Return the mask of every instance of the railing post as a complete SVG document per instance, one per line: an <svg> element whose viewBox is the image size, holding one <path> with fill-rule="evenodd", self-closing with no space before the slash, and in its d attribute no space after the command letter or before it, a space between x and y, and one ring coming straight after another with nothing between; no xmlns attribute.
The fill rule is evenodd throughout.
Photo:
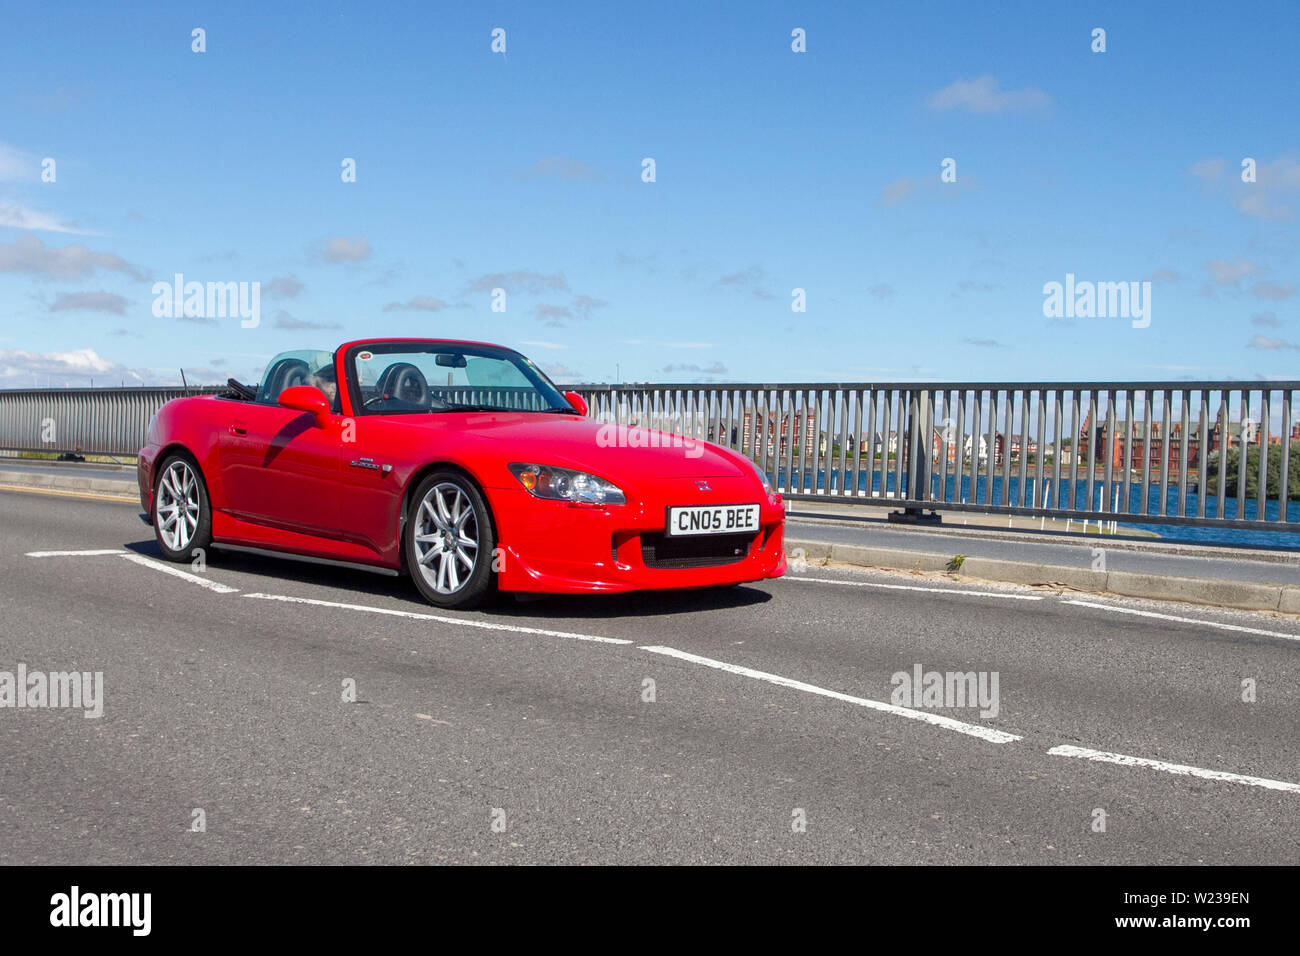
<svg viewBox="0 0 1300 956"><path fill-rule="evenodd" d="M930 498L931 452L931 440L934 416L933 400L935 394L930 390L922 388L911 391L908 396L906 438L905 447L903 443L904 430L900 423L898 456L906 455L906 471L907 479L906 498L924 502ZM941 523L941 516L931 509L927 514L921 505L905 507L903 511L892 511L887 516L887 520L897 523Z"/></svg>

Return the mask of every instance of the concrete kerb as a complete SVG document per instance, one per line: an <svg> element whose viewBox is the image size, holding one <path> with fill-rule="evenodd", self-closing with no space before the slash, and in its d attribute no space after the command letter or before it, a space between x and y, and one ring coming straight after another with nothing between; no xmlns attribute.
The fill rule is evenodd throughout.
<svg viewBox="0 0 1300 956"><path fill-rule="evenodd" d="M56 475L37 472L0 470L0 485L51 491L69 491L87 494L96 494L108 497L138 498L138 487L135 481L82 475Z"/></svg>
<svg viewBox="0 0 1300 956"><path fill-rule="evenodd" d="M1076 591L1249 610L1300 614L1300 588L1118 571L1107 571L978 557L965 557L957 567L951 557L934 553L875 547L865 547L805 539L786 538L787 555L801 549L806 560L814 563L828 560L857 566L900 571L949 572L964 578L1030 586L1057 587Z"/></svg>

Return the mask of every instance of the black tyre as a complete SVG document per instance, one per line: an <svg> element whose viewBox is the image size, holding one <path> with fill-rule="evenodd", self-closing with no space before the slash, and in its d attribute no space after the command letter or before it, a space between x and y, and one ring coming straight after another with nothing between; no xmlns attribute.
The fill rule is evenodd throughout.
<svg viewBox="0 0 1300 956"><path fill-rule="evenodd" d="M154 486L152 522L160 549L164 557L174 562L189 562L199 550L206 552L211 544L211 516L208 492L200 468L187 454L172 454L167 457L157 469Z"/></svg>
<svg viewBox="0 0 1300 956"><path fill-rule="evenodd" d="M403 533L403 546L408 570L417 589L429 603L446 608L470 608L483 603L493 592L494 577L495 531L487 502L476 484L461 472L448 470L433 473L420 482L411 498Z"/></svg>

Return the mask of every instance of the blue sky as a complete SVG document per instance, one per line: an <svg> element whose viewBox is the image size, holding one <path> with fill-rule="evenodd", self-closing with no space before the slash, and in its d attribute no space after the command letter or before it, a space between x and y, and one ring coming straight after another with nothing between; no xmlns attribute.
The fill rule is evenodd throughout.
<svg viewBox="0 0 1300 956"><path fill-rule="evenodd" d="M564 381L654 381L1140 380L1295 378L1300 349L1300 83L1294 68L1300 4L611 4L315 4L298 7L226 2L129 6L7 4L0 51L0 386L161 383L255 377L275 352L374 335L458 336L516 346ZM1045 318L1043 285L1070 274L1095 282L1151 281L1151 325L1136 329L1126 318ZM153 286L179 272L190 282L261 282L261 325L245 330L237 319L155 316ZM506 55L491 51L493 29L506 30ZM206 30L206 53L191 52L193 28ZM343 159L356 159L356 183L341 182ZM943 159L956 160L956 182L940 182ZM506 289L506 312L492 311L491 289ZM1241 182L1244 157L1256 160L1256 182ZM806 53L791 51L793 29L806 30ZM794 288L805 289L807 311L791 311ZM656 182L641 181L644 158L655 159ZM43 159L55 160L55 182L41 182ZM1106 30L1106 52L1091 51L1096 27Z"/></svg>

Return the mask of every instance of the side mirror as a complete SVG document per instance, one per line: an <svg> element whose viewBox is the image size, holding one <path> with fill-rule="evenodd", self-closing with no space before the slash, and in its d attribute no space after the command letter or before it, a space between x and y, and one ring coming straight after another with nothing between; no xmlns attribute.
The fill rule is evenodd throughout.
<svg viewBox="0 0 1300 956"><path fill-rule="evenodd" d="M322 427L328 423L330 418L330 407L328 399L320 389L309 385L288 387L280 393L278 404L282 407L313 414L317 425Z"/></svg>
<svg viewBox="0 0 1300 956"><path fill-rule="evenodd" d="M574 391L569 391L564 393L564 397L577 412L585 418L588 414L588 406L584 398L578 393Z"/></svg>

